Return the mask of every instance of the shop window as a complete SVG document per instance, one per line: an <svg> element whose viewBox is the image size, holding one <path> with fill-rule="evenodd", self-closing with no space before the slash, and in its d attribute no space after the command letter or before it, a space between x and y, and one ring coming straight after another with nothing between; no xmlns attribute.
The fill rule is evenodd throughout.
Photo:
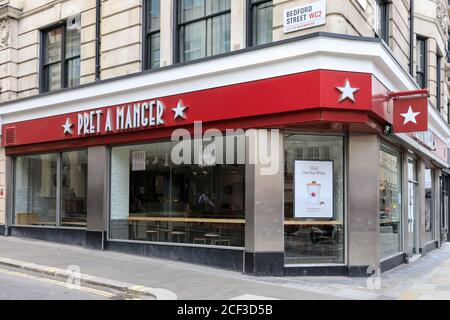
<svg viewBox="0 0 450 320"><path fill-rule="evenodd" d="M387 1L383 0L375 0L375 32L378 37L382 39L387 43L388 43L389 37L389 4Z"/></svg>
<svg viewBox="0 0 450 320"><path fill-rule="evenodd" d="M407 254L412 255L419 253L418 238L418 229L419 225L418 220L418 187L417 166L417 162L415 159L409 158L407 167L408 173L408 202L407 207L408 211L407 232L406 236L407 246Z"/></svg>
<svg viewBox="0 0 450 320"><path fill-rule="evenodd" d="M231 0L178 0L178 31L179 59L181 62L190 61L206 57L228 52L230 51L231 32Z"/></svg>
<svg viewBox="0 0 450 320"><path fill-rule="evenodd" d="M87 151L75 151L71 152L66 152L62 154L62 165L61 182L62 186L61 215L61 225L69 227L86 227L87 215L87 168L88 166Z"/></svg>
<svg viewBox="0 0 450 320"><path fill-rule="evenodd" d="M14 198L14 225L21 225L80 227L86 227L87 164L87 151L59 153L16 157L15 161ZM58 201L58 195L60 195L60 201Z"/></svg>
<svg viewBox="0 0 450 320"><path fill-rule="evenodd" d="M316 136L291 134L285 136L284 142L285 164L285 203L284 207L285 217L284 227L285 237L285 262L291 264L344 263L344 138L337 136ZM319 174L309 177L308 169L302 168L302 166L307 166L313 171L320 171Z"/></svg>
<svg viewBox="0 0 450 320"><path fill-rule="evenodd" d="M424 239L425 243L429 242L434 240L433 232L434 224L434 207L433 203L434 195L433 182L434 176L433 171L430 167L426 167L425 170L424 182L425 184L425 232Z"/></svg>
<svg viewBox="0 0 450 320"><path fill-rule="evenodd" d="M402 208L401 199L402 195L401 190L402 186L401 181L401 154L387 147L383 146L380 152L380 209L379 216L380 222L380 248L381 258L386 258L395 254L401 251L401 226Z"/></svg>
<svg viewBox="0 0 450 320"><path fill-rule="evenodd" d="M245 213L244 209L245 199L245 165L237 164L194 164L194 153L192 153L191 164L174 164L171 155L175 142L162 142L142 145L117 147L112 148L111 163L111 186L110 237L119 240L133 240L161 242L240 247L244 247Z"/></svg>
<svg viewBox="0 0 450 320"><path fill-rule="evenodd" d="M272 42L273 36L273 1L261 0L249 0L250 7L251 27L251 40L250 45L259 45Z"/></svg>
<svg viewBox="0 0 450 320"><path fill-rule="evenodd" d="M146 68L151 69L160 67L160 4L161 0L145 0L145 9L146 17L145 15L146 31L146 48L145 46Z"/></svg>
<svg viewBox="0 0 450 320"><path fill-rule="evenodd" d="M56 226L56 221L57 167L57 154L46 154L42 155L38 155L18 157L15 162L15 216L14 223L17 225L33 225Z"/></svg>
<svg viewBox="0 0 450 320"><path fill-rule="evenodd" d="M420 88L426 88L427 84L426 83L426 70L427 66L426 51L426 39L421 37L417 37L416 42L416 80Z"/></svg>

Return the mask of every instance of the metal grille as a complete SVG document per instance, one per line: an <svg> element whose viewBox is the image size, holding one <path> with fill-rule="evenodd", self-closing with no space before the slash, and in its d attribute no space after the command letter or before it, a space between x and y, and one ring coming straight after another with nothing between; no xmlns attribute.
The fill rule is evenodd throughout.
<svg viewBox="0 0 450 320"><path fill-rule="evenodd" d="M6 145L14 145L15 143L15 127L10 127L12 128L6 128L5 133L5 137Z"/></svg>

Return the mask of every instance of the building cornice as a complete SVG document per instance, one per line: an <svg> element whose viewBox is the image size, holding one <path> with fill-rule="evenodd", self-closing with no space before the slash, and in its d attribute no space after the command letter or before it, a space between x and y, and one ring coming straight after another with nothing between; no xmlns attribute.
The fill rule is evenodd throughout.
<svg viewBox="0 0 450 320"><path fill-rule="evenodd" d="M8 3L3 3L5 4L0 3L0 20L11 18L9 19L19 19L23 9L10 5L8 1Z"/></svg>

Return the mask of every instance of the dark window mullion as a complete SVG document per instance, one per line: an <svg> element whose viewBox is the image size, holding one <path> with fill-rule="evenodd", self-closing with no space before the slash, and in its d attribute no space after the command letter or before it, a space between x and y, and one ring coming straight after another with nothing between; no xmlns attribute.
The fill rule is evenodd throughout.
<svg viewBox="0 0 450 320"><path fill-rule="evenodd" d="M64 25L63 28L61 46L61 51L62 49L61 55L61 59L63 63L61 67L61 88L66 88L68 85L68 79L66 79L67 71L68 64L66 58L66 25Z"/></svg>
<svg viewBox="0 0 450 320"><path fill-rule="evenodd" d="M229 13L231 13L231 10L228 9L223 11L207 15L197 18L182 22L181 21L178 25L179 27L205 20L214 18L215 17L228 14Z"/></svg>
<svg viewBox="0 0 450 320"><path fill-rule="evenodd" d="M43 68L46 68L56 64L61 63L61 60L57 60L59 61L50 62L52 63L43 64Z"/></svg>

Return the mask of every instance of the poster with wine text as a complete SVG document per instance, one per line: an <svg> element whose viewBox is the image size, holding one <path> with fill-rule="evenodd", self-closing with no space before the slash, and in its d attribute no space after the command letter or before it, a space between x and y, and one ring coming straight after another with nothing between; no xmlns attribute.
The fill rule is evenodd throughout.
<svg viewBox="0 0 450 320"><path fill-rule="evenodd" d="M316 218L329 219L333 218L333 161L309 161L297 160L295 161L294 200L294 214L295 218Z"/></svg>

